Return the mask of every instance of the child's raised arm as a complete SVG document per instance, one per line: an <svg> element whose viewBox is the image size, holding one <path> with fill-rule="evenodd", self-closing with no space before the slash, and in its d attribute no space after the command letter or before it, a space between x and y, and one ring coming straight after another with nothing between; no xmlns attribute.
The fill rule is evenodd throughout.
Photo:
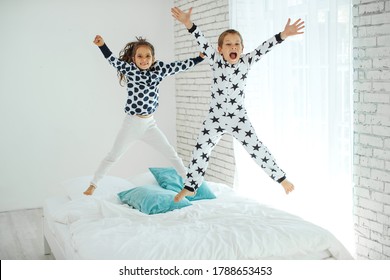
<svg viewBox="0 0 390 280"><path fill-rule="evenodd" d="M300 19L296 20L292 25L290 17L287 22L283 31L277 34L266 41L265 41L253 51L245 55L244 55L243 59L251 65L256 62L260 60L263 56L272 50L274 46L283 42L286 38L290 36L294 36L299 34L303 34L304 25L304 21Z"/></svg>
<svg viewBox="0 0 390 280"><path fill-rule="evenodd" d="M188 31L193 35L197 42L200 47L201 51L200 57L204 59L205 56L209 58L209 63L212 64L214 60L216 51L204 36L200 30L198 28L191 20L192 7L187 11L189 12L184 12L177 7L175 7L171 9L171 11L172 15L175 19L184 24Z"/></svg>
<svg viewBox="0 0 390 280"><path fill-rule="evenodd" d="M289 17L284 29L281 33L281 39L284 40L287 38L287 37L305 33L302 31L301 30L305 27L304 25L304 21L303 21L300 19L296 20L293 24L290 24L291 20Z"/></svg>
<svg viewBox="0 0 390 280"><path fill-rule="evenodd" d="M197 57L188 59L181 61L177 61L169 63L163 63L162 61L158 61L156 64L155 69L159 71L162 78L163 77L173 75L179 72L186 71L203 61L203 59L204 55L202 54Z"/></svg>
<svg viewBox="0 0 390 280"><path fill-rule="evenodd" d="M104 45L104 41L102 37L100 35L96 35L94 40L93 43L98 46L100 47Z"/></svg>
<svg viewBox="0 0 390 280"><path fill-rule="evenodd" d="M121 73L124 75L127 75L133 71L137 70L137 68L134 64L130 64L125 61L119 60L117 57L113 56L111 51L105 43L103 38L99 35L96 35L94 40L93 43L97 46L98 46L101 51L106 59L108 59L108 62L114 67Z"/></svg>
<svg viewBox="0 0 390 280"><path fill-rule="evenodd" d="M171 9L172 16L180 22L184 24L187 29L189 29L191 28L193 24L191 20L192 7L189 9L187 13L184 12L177 7L175 7Z"/></svg>

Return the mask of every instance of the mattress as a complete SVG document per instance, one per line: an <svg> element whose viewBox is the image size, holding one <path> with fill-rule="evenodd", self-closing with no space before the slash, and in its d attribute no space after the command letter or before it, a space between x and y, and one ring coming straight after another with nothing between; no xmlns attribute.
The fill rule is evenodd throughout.
<svg viewBox="0 0 390 280"><path fill-rule="evenodd" d="M121 190L134 187L144 182L143 178L140 182L134 179L130 185L123 184L111 191L106 187L106 195L53 197L46 200L44 208L44 230L45 238L53 254L56 259L93 259L160 260L168 259L183 260L205 260L296 259L300 260L313 259L353 259L345 248L329 231L301 218L283 211L263 205L253 200L239 196L230 188L223 184L209 182L210 189L216 194L217 199L193 201L191 206L161 214L147 215L117 200L116 193ZM146 175L148 183L151 179Z"/></svg>
<svg viewBox="0 0 390 280"><path fill-rule="evenodd" d="M57 222L56 221L52 214L54 213L65 204L71 200L66 196L62 196L60 197L53 197L46 199L44 204L43 211L44 215L43 224L44 239L45 249L45 254L53 254L56 259L79 259L75 251L71 245L71 237L68 226L66 224Z"/></svg>

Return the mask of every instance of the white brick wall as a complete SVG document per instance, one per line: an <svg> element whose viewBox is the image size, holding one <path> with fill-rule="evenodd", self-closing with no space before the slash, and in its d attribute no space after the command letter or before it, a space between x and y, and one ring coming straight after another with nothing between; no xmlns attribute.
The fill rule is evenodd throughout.
<svg viewBox="0 0 390 280"><path fill-rule="evenodd" d="M390 0L353 0L353 21L354 35L353 42L354 48L353 52L354 58L354 183L354 208L357 255L359 259L390 259L390 80Z"/></svg>
<svg viewBox="0 0 390 280"><path fill-rule="evenodd" d="M199 132L204 119L209 110L211 75L210 67L206 62L202 62L190 71L175 76L176 82L177 118L177 150L186 165L188 165ZM186 11L191 7L193 7L192 19L202 30L205 35L215 47L219 34L229 28L229 0L219 0L215 1L207 0L174 0L175 5ZM222 182L232 186L234 182L234 173L235 167L232 137L225 135L213 150L210 157L209 167L206 173L205 179L217 182ZM181 23L175 21L175 54L177 59L183 59L194 56L199 50L196 42Z"/></svg>

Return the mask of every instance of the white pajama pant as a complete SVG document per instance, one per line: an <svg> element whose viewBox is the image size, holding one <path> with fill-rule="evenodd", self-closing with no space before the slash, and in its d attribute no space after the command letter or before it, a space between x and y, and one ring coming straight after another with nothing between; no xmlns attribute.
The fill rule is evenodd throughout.
<svg viewBox="0 0 390 280"><path fill-rule="evenodd" d="M111 150L102 161L97 169L91 182L95 187L98 187L99 181L107 174L110 169L121 157L135 141L142 141L148 144L163 154L168 159L179 174L185 179L186 170L181 159L180 159L175 150L170 144L168 140L161 130L157 126L156 122L153 116L146 118L142 118L130 115L125 116L122 126L119 131L113 146Z"/></svg>
<svg viewBox="0 0 390 280"><path fill-rule="evenodd" d="M233 117L225 116L217 116L212 114L207 117L199 134L196 145L192 153L192 159L189 164L187 176L184 184L184 188L191 191L195 191L202 183L208 166L210 153L215 146L224 134L228 133L237 139L249 154L254 161L260 166L270 178L279 183L285 179L286 174L276 163L274 158L266 146L259 140L246 112L243 112Z"/></svg>

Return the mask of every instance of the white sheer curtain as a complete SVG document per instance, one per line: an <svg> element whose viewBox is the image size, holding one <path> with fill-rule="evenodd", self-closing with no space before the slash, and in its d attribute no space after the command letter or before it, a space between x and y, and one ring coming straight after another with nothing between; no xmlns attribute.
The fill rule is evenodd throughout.
<svg viewBox="0 0 390 280"><path fill-rule="evenodd" d="M282 187L272 181L251 159L239 143L235 140L236 176L235 188L240 192L264 203L296 214L330 230L349 248L353 249L352 190L352 127L351 44L352 31L351 18L352 0L231 0L231 14L232 26L242 34L244 42L244 51L248 52L276 33L282 31L289 17L294 21L301 17L305 22L305 34L289 38L265 56L250 72L246 90L246 104L252 122L260 139L270 150L279 166L287 173L288 179L294 183L296 190L287 197L284 193Z"/></svg>

